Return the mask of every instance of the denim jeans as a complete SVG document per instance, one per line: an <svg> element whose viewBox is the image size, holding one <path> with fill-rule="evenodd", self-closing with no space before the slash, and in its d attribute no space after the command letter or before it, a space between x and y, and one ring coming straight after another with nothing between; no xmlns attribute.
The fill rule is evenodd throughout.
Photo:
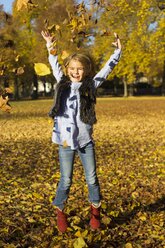
<svg viewBox="0 0 165 248"><path fill-rule="evenodd" d="M75 153L77 152L80 158L85 172L85 176L88 187L89 199L90 202L97 205L100 203L100 189L98 179L96 173L96 166L95 155L94 144L90 141L87 145L82 148L80 148L76 150L72 150L69 146L65 148L64 147L60 145L59 148L60 173L61 174L60 179L53 204L62 210L64 208L66 200L67 200L71 184L72 184L73 168Z"/></svg>

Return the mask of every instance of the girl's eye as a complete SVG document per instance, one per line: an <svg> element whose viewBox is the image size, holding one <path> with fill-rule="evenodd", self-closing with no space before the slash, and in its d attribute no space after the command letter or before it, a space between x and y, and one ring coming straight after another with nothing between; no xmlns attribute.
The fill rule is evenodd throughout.
<svg viewBox="0 0 165 248"><path fill-rule="evenodd" d="M75 70L73 69L82 70L85 69L83 67L77 68L69 67L70 70Z"/></svg>

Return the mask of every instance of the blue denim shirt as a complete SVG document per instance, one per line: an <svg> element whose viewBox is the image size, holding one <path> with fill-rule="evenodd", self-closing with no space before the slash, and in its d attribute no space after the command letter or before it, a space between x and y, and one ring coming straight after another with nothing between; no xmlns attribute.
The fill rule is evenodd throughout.
<svg viewBox="0 0 165 248"><path fill-rule="evenodd" d="M70 146L73 150L84 146L92 140L93 127L91 125L83 123L80 118L80 101L79 88L82 83L80 82L71 82L71 89L69 97L67 98L65 111L63 116L59 116L55 117L54 121L54 125L52 137L52 142L61 145L66 146ZM121 53L121 49L116 49L104 66L94 77L94 85L96 88L100 86L111 72L115 66L119 61ZM53 55L49 53L49 62L52 68L53 74L57 82L60 82L61 78L62 78L63 72L59 63L58 62L58 57ZM50 51L50 44L47 44L48 51Z"/></svg>

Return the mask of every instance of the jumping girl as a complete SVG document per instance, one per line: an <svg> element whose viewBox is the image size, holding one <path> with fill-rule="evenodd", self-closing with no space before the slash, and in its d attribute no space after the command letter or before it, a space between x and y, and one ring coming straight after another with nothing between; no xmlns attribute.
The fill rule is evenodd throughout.
<svg viewBox="0 0 165 248"><path fill-rule="evenodd" d="M100 188L96 172L95 150L92 135L92 128L96 121L95 109L96 99L96 90L105 80L119 61L121 53L121 44L118 35L114 33L116 41L112 44L117 47L103 68L93 78L93 67L92 60L86 55L77 53L73 54L64 60L65 75L58 61L57 55L53 55L52 49L53 37L48 32L42 31L42 35L47 43L47 47L49 54L49 62L52 68L53 74L57 82L55 86L55 90L54 103L49 114L54 120L54 125L52 139L53 143L59 144L60 179L57 189L55 198L53 202L57 209L57 227L61 232L65 232L68 226L67 219L64 210L65 205L69 192L72 181L74 159L76 151L78 154L84 168L87 185L88 185L89 199L91 206L91 210L90 225L92 229L96 229L100 227L100 209L101 203L100 192Z"/></svg>

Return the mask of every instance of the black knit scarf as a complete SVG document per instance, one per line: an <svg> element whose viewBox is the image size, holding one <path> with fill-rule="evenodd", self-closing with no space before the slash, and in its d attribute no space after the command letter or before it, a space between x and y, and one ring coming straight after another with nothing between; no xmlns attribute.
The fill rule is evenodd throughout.
<svg viewBox="0 0 165 248"><path fill-rule="evenodd" d="M96 117L95 111L96 97L96 90L94 86L94 82L92 78L90 78L86 77L82 82L82 84L79 89L80 97L80 118L84 123L92 125L97 122ZM64 76L63 76L60 82L56 85L55 92L55 97L53 106L49 113L49 116L53 118L56 116L62 116L64 113L66 105L66 101L69 96L71 87L71 82L70 82L68 77Z"/></svg>

